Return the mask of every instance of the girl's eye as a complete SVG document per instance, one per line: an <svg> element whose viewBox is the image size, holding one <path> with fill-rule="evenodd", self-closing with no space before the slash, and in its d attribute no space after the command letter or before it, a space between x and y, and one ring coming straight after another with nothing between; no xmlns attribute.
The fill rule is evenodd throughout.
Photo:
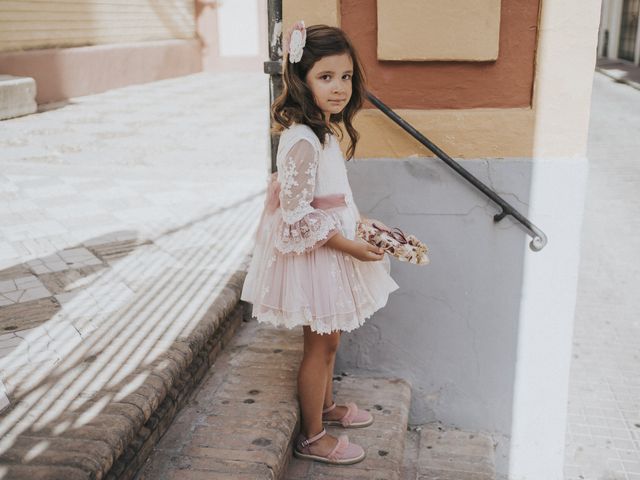
<svg viewBox="0 0 640 480"><path fill-rule="evenodd" d="M327 79L331 77L329 74L325 74L320 77L322 79ZM345 78L351 79L351 74L346 74L342 77Z"/></svg>

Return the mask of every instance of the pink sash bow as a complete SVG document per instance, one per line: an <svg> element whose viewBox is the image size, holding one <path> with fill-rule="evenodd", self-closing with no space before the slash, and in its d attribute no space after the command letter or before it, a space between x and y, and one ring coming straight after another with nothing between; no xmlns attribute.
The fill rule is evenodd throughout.
<svg viewBox="0 0 640 480"><path fill-rule="evenodd" d="M280 205L279 195L281 190L281 186L277 179L277 172L273 172L270 176L266 194L265 205L265 210L269 213L273 213ZM344 194L330 194L325 196L318 196L314 197L310 204L314 208L325 210L346 205L345 196Z"/></svg>
<svg viewBox="0 0 640 480"><path fill-rule="evenodd" d="M281 189L281 186L277 179L277 172L273 172L269 177L264 207L259 223L256 236L260 235L266 215L270 215L274 213L276 209L280 207L280 201L279 197ZM331 194L324 196L315 196L309 204L314 208L325 210L338 207L346 206L345 194Z"/></svg>

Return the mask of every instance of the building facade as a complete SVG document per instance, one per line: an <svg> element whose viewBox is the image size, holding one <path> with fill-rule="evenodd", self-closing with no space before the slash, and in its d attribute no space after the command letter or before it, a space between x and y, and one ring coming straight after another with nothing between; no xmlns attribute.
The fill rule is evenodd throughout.
<svg viewBox="0 0 640 480"><path fill-rule="evenodd" d="M601 21L599 31L598 53L599 57L621 60L640 65L640 0L602 0L602 8Z"/></svg>
<svg viewBox="0 0 640 480"><path fill-rule="evenodd" d="M142 0L121 1L115 0L87 0L80 2L45 2L34 0L24 0L20 2L0 2L0 74L34 78L37 86L37 104L60 101L67 98L95 93L132 84L142 83L204 71L262 71L262 63L267 55L267 33L266 0L167 0L150 2Z"/></svg>
<svg viewBox="0 0 640 480"><path fill-rule="evenodd" d="M429 244L431 263L426 268L394 261L391 273L400 286L385 307L354 332L343 335L336 366L340 370L403 377L412 384L411 424L436 421L467 431L480 431L494 438L498 479L562 480L569 375L579 256L581 223L588 168L586 145L600 6L599 0L376 0L283 0L284 28L297 20L340 26L348 33L364 62L370 91L514 206L547 234L549 242L539 253L529 249L530 238L510 216L494 224L495 205L371 104L358 114L355 126L361 135L354 160L347 163L353 193L363 214L415 235Z"/></svg>

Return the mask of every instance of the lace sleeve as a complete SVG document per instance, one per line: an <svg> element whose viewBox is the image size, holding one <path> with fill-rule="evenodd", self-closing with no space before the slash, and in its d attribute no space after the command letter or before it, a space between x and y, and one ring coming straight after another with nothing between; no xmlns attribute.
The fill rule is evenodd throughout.
<svg viewBox="0 0 640 480"><path fill-rule="evenodd" d="M307 252L322 245L338 232L338 227L332 217L324 211L311 206L314 194L319 153L309 141L303 139L296 142L287 152L280 173L280 181L281 185L280 200L283 221L277 234L275 244L277 249L284 254L295 252L299 254Z"/></svg>

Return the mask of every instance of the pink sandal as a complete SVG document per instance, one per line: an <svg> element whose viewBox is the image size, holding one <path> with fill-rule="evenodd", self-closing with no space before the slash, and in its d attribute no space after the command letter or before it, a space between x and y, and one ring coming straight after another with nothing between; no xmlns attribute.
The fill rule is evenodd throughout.
<svg viewBox="0 0 640 480"><path fill-rule="evenodd" d="M346 435L339 435L337 445L328 453L326 457L315 455L310 453L309 445L323 437L327 433L325 428L320 433L306 440L303 435L299 434L293 453L298 458L314 460L325 463L344 465L353 464L362 461L365 457L365 452L363 448L356 444L350 443Z"/></svg>
<svg viewBox="0 0 640 480"><path fill-rule="evenodd" d="M345 428L360 428L370 426L373 422L373 416L365 410L359 409L356 404L352 402L346 403L347 411L343 417L337 420L323 420L323 423L327 425L339 425ZM323 414L328 413L337 407L335 401L331 406L323 410Z"/></svg>

